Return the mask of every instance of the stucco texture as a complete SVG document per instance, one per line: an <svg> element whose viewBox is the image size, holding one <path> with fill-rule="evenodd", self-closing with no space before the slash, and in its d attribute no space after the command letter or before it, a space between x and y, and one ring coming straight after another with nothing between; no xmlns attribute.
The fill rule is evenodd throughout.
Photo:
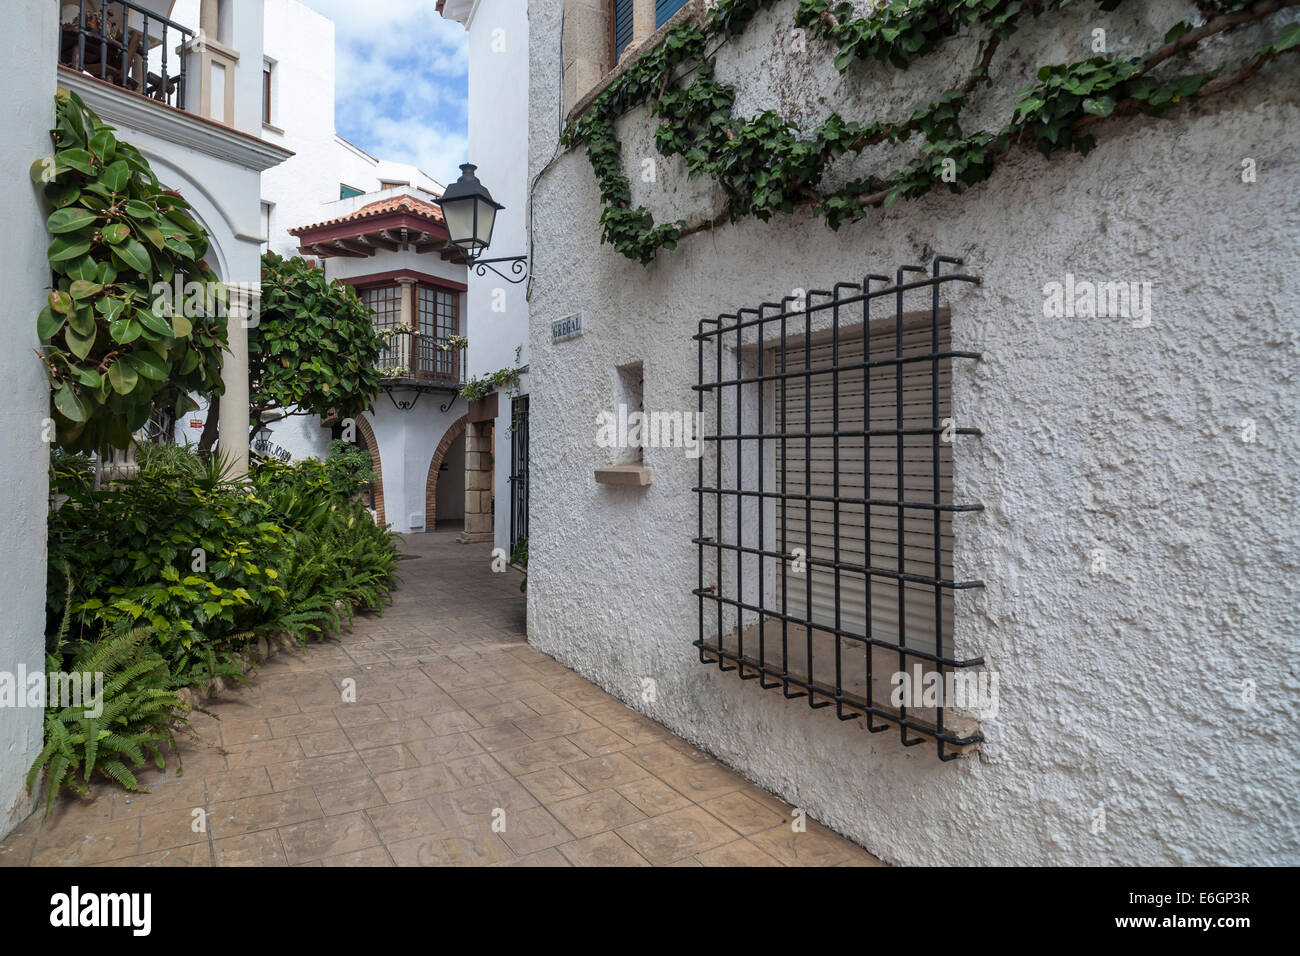
<svg viewBox="0 0 1300 956"><path fill-rule="evenodd" d="M0 312L0 379L7 395L0 407L0 433L5 437L5 453L0 456L0 486L6 490L0 501L0 579L5 589L5 611L0 629L0 671L38 673L44 670L47 483L50 429L45 423L49 413L48 383L39 358L35 319L50 280L44 200L27 173L34 160L53 151L48 132L54 122L57 11L53 4L33 4L13 13L12 29L34 40L10 51L7 68L27 79L10 91L6 136L0 148L0 170L9 187L0 198L0 220L7 224L0 237L0 261L6 293ZM41 708L0 706L0 838L31 809L31 796L25 791L24 776L43 745Z"/></svg>
<svg viewBox="0 0 1300 956"><path fill-rule="evenodd" d="M1297 831L1296 518L1297 225L1299 221L1295 58L1269 65L1244 87L1158 119L1108 121L1089 157L1016 153L987 181L959 196L937 191L834 232L804 212L697 234L643 268L600 244L598 186L582 151L563 152L538 182L534 210L537 241L531 309L532 434L529 641L889 862L915 864L1262 864L1300 861ZM1000 677L1000 708L975 755L941 764L931 746L902 748L895 733L878 735L696 662L695 463L676 449L646 449L654 480L647 489L610 489L592 478L611 453L595 444L595 412L613 406L616 365L644 362L646 409L693 409L698 319L910 263L926 263L934 252L961 257L983 285L945 290L955 348L981 350L984 361L955 363L956 423L984 430L956 444L956 497L986 510L956 517L956 577L984 579L986 589L959 594L954 634L958 656L982 655ZM910 108L941 89L952 68L945 52L875 88L869 70L840 75L782 54L795 4L779 2L719 55L718 75L741 88L740 112L772 106L811 122L833 110L872 119L864 103ZM1037 63L1087 58L1091 29L1110 26L1116 42L1143 48L1192 7L1152 2L1136 17L1079 4L1029 27L995 63L993 99L1007 104ZM532 3L532 174L543 170L555 150L559 4ZM1045 317L1044 286L1075 279L1151 283L1152 319ZM623 123L625 170L661 221L707 205L709 196L659 156L657 184L638 181L654 127L642 114ZM1258 30L1216 41L1216 59L1232 62L1260 44ZM585 335L553 346L549 322L580 310ZM1241 181L1246 158L1255 160L1256 182ZM640 695L644 677L657 683L653 702ZM824 61L830 54L811 38L808 50Z"/></svg>

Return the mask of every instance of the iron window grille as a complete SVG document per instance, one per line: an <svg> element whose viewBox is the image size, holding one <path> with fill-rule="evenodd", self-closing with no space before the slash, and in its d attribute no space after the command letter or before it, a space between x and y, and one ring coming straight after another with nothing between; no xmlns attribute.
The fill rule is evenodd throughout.
<svg viewBox="0 0 1300 956"><path fill-rule="evenodd" d="M529 396L523 395L512 399L511 419L511 471L509 479L511 508L510 545L512 557L520 542L528 538L528 506Z"/></svg>
<svg viewBox="0 0 1300 956"><path fill-rule="evenodd" d="M954 759L983 739L976 722L941 701L932 708L891 701L894 674L937 679L983 665L983 658L956 659L952 646L953 592L983 586L981 581L955 581L951 563L952 517L983 506L952 500L952 436L979 436L979 429L954 426L950 415L952 361L980 359L980 353L951 349L949 313L940 307L940 290L949 283L979 283L975 276L941 270L961 260L937 256L930 271L918 266L900 266L893 281L879 275L701 321L698 332L698 409L708 453L698 464L698 638L699 660L820 709L834 704L840 721L862 717L873 734L897 727L904 746L935 740L941 761ZM892 316L872 306L893 302ZM905 311L922 297L927 307Z"/></svg>

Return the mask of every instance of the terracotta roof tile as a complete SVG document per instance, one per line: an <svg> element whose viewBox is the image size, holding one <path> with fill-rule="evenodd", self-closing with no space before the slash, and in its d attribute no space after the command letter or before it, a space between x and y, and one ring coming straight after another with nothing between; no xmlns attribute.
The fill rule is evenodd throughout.
<svg viewBox="0 0 1300 956"><path fill-rule="evenodd" d="M348 215L288 230L290 234L297 235L303 232L346 223L359 222L385 215L400 212L405 212L428 218L439 224L444 222L440 208L435 203L404 194L388 197L365 205Z"/></svg>

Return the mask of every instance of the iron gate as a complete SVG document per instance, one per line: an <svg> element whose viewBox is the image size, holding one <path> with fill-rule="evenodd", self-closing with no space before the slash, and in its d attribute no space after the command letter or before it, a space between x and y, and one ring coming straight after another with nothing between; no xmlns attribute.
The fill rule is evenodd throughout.
<svg viewBox="0 0 1300 956"><path fill-rule="evenodd" d="M524 395L512 399L511 437L511 471L509 479L511 494L510 546L512 555L519 543L528 537L528 454L529 396Z"/></svg>

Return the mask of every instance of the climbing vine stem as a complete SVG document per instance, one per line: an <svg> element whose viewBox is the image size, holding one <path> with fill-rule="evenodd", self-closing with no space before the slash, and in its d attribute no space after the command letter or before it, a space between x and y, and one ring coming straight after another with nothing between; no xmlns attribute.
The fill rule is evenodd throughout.
<svg viewBox="0 0 1300 956"><path fill-rule="evenodd" d="M770 109L748 118L735 116L736 88L716 79L716 50L780 0L718 0L701 19L682 22L603 90L562 134L565 147L584 145L600 186L602 239L624 256L644 264L686 236L752 215L763 221L801 206L817 211L833 229L866 216L869 209L923 196L939 185L958 193L990 176L998 160L1016 146L1033 145L1049 158L1061 152L1088 153L1096 144L1095 124L1108 117L1139 114L1161 116L1182 102L1212 95L1245 81L1279 54L1300 49L1300 23L1283 27L1274 40L1235 67L1155 77L1152 72L1167 61L1195 50L1208 38L1270 17L1300 0L1201 3L1203 24L1175 23L1159 47L1140 57L1099 55L1076 62L1042 65L1032 85L1020 92L1010 118L997 130L963 131L960 116L981 84L990 85L989 70L999 47L1030 17L1067 5L1071 0L889 0L867 16L856 16L852 4L827 0L798 0L793 22L832 49L835 68L844 73L857 61L877 62L902 71L959 36L979 33L978 55L963 83L938 94L902 119L861 122L833 113L809 133ZM723 206L710 217L657 224L650 210L632 203L631 183L624 173L615 120L643 104L658 121L654 142L661 155L681 158L690 177L708 176L721 190ZM827 188L822 181L829 164L878 144L905 142L915 135L923 142L903 165ZM1125 0L1095 0L1104 12L1118 8Z"/></svg>

